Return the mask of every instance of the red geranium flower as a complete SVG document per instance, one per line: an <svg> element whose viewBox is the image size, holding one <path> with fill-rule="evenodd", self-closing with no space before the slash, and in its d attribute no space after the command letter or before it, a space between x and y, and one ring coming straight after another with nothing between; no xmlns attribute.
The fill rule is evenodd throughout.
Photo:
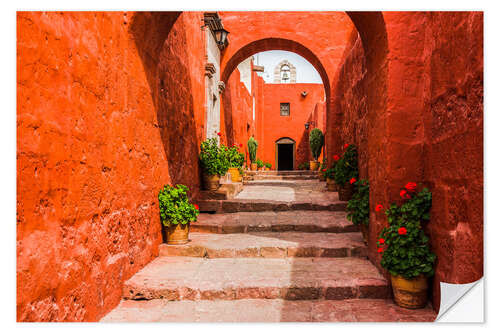
<svg viewBox="0 0 500 333"><path fill-rule="evenodd" d="M199 206L196 204L194 204L195 209L198 210L199 210Z"/></svg>
<svg viewBox="0 0 500 333"><path fill-rule="evenodd" d="M405 188L409 191L415 191L417 186L418 185L414 182L408 182L405 186Z"/></svg>
<svg viewBox="0 0 500 333"><path fill-rule="evenodd" d="M243 146L243 144L240 143L239 146L241 149Z"/></svg>
<svg viewBox="0 0 500 333"><path fill-rule="evenodd" d="M336 162L337 161L341 158L337 155L334 155L333 158Z"/></svg>
<svg viewBox="0 0 500 333"><path fill-rule="evenodd" d="M400 227L398 230L399 235L406 235L407 233L407 229L404 227Z"/></svg>
<svg viewBox="0 0 500 333"><path fill-rule="evenodd" d="M379 248L376 250L380 253L381 253L385 250L383 248Z"/></svg>
<svg viewBox="0 0 500 333"><path fill-rule="evenodd" d="M221 132L218 132L217 135L220 136L221 136Z"/></svg>
<svg viewBox="0 0 500 333"><path fill-rule="evenodd" d="M383 209L383 206L381 204L378 204L377 206L376 204L375 211L378 212Z"/></svg>
<svg viewBox="0 0 500 333"><path fill-rule="evenodd" d="M380 238L379 241L380 244L384 244L385 242L386 241L382 238Z"/></svg>
<svg viewBox="0 0 500 333"><path fill-rule="evenodd" d="M356 182L356 179L355 178L351 178L350 180L350 184L352 184Z"/></svg>
<svg viewBox="0 0 500 333"><path fill-rule="evenodd" d="M411 198L409 194L408 194L406 190L404 190L404 189L400 191L400 194L401 198L406 199L407 199Z"/></svg>
<svg viewBox="0 0 500 333"><path fill-rule="evenodd" d="M349 147L349 144L345 143L347 144L344 144L343 148L346 149Z"/></svg>
<svg viewBox="0 0 500 333"><path fill-rule="evenodd" d="M326 169L322 169L322 172L326 172Z"/></svg>

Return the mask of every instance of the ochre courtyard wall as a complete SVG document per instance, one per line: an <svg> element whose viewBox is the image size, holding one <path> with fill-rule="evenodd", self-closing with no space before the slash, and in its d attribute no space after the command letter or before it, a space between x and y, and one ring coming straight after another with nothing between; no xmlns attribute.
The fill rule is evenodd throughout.
<svg viewBox="0 0 500 333"><path fill-rule="evenodd" d="M383 112L369 99L374 80L364 54L367 47L357 35L352 37L336 78L334 98L336 107L342 112L341 131L343 143L356 143L360 150L360 175L371 180L370 258L379 266L381 256L374 251L380 230L387 224L384 214L375 214L373 208L378 203L385 205L398 200L398 188L410 181L422 182L433 191L433 204L430 223L425 227L431 237L432 249L438 256L433 287L433 305L438 310L440 301L439 282L468 283L479 279L483 274L483 200L482 145L483 139L482 118L483 78L482 13L421 13L384 13L389 41L388 66L387 110ZM374 160L384 165L382 171L388 184L381 186L381 168L372 164ZM378 147L386 158L380 161L372 152Z"/></svg>
<svg viewBox="0 0 500 333"><path fill-rule="evenodd" d="M200 13L176 13L74 12L54 13L20 12L17 16L17 268L17 320L22 321L92 321L98 319L119 303L122 293L122 283L156 256L161 239L157 194L162 185L171 182L182 182L197 190L197 153L203 126L203 46L199 26Z"/></svg>

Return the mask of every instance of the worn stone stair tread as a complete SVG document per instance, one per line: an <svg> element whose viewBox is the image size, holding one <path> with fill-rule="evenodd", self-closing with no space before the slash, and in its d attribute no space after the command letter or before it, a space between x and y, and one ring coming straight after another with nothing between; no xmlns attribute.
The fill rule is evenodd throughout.
<svg viewBox="0 0 500 333"><path fill-rule="evenodd" d="M272 201L264 199L240 199L236 198L229 200L197 200L201 212L213 212L222 213L245 212L280 211L309 210L315 210L319 211L323 210L336 211L345 211L348 202L339 201L338 199L327 202L321 201L302 200L292 201ZM331 192L336 194L336 192Z"/></svg>
<svg viewBox="0 0 500 333"><path fill-rule="evenodd" d="M271 186L294 187L301 187L309 185L314 185L318 184L319 180L294 180L278 179L272 180L274 179L262 179L258 180L245 180L242 185L259 186ZM322 183L325 187L325 183Z"/></svg>
<svg viewBox="0 0 500 333"><path fill-rule="evenodd" d="M232 299L256 298L311 299L389 298L391 294L387 281L368 260L354 257L338 258L226 258L209 259L190 257L158 257L124 283L124 299L149 299L162 298L171 300Z"/></svg>
<svg viewBox="0 0 500 333"><path fill-rule="evenodd" d="M249 170L245 171L245 176L264 175L313 175L317 175L318 173L317 171L305 170L283 170L279 171L275 170L263 171L247 171Z"/></svg>
<svg viewBox="0 0 500 333"><path fill-rule="evenodd" d="M278 232L286 231L309 232L329 232L333 233L352 232L359 231L359 228L347 220L345 211L299 211L269 212L244 212L217 214L211 214L203 213L198 216L198 221L191 224L190 228L192 232L231 233L235 233L275 231Z"/></svg>
<svg viewBox="0 0 500 333"><path fill-rule="evenodd" d="M255 180L312 180L319 179L318 175L314 175L312 174L310 175L259 175L249 176L248 178Z"/></svg>
<svg viewBox="0 0 500 333"><path fill-rule="evenodd" d="M190 232L189 237L190 243L182 245L174 245L160 244L160 256L186 256L211 258L254 257L274 258L297 257L366 257L367 250L360 232L349 233L315 233L293 232L265 232L225 234L203 233Z"/></svg>
<svg viewBox="0 0 500 333"><path fill-rule="evenodd" d="M400 308L391 299L360 299L338 300L303 300L259 299L179 301L174 302L163 299L155 299L146 301L124 300L113 310L99 321L104 322L430 322L434 321L437 315L432 309L430 305L422 309L413 310Z"/></svg>

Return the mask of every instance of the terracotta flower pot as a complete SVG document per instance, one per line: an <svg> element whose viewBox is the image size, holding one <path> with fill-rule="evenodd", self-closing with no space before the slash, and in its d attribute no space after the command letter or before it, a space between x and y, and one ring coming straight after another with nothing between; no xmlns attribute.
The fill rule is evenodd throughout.
<svg viewBox="0 0 500 333"><path fill-rule="evenodd" d="M177 245L181 244L185 244L188 242L189 228L189 223L185 224L178 223L180 224L173 224L168 227L166 231L167 244Z"/></svg>
<svg viewBox="0 0 500 333"><path fill-rule="evenodd" d="M368 242L369 226L365 224L361 223L361 230L363 238L364 243L367 244Z"/></svg>
<svg viewBox="0 0 500 333"><path fill-rule="evenodd" d="M391 276L391 280L395 303L401 307L411 309L416 309L425 307L427 303L428 280L426 276L422 275L412 279L407 279L398 275L399 276Z"/></svg>
<svg viewBox="0 0 500 333"><path fill-rule="evenodd" d="M310 166L310 170L315 171L319 169L319 165L320 165L319 161L310 161L309 166Z"/></svg>
<svg viewBox="0 0 500 333"><path fill-rule="evenodd" d="M255 163L251 163L251 169L252 171L256 171L257 169L257 164Z"/></svg>
<svg viewBox="0 0 500 333"><path fill-rule="evenodd" d="M203 174L203 180L205 189L210 191L214 191L218 189L220 185L219 180L220 182L220 176L218 175L211 175Z"/></svg>
<svg viewBox="0 0 500 333"><path fill-rule="evenodd" d="M342 201L348 201L352 198L353 192L353 185L349 183L345 183L343 187L338 186L339 200Z"/></svg>
<svg viewBox="0 0 500 333"><path fill-rule="evenodd" d="M238 182L240 178L240 174L238 168L234 168L232 167L228 169L228 171L231 175L231 181L234 182Z"/></svg>
<svg viewBox="0 0 500 333"><path fill-rule="evenodd" d="M327 178L326 180L327 186L327 190L330 191L337 191L337 186L333 179Z"/></svg>

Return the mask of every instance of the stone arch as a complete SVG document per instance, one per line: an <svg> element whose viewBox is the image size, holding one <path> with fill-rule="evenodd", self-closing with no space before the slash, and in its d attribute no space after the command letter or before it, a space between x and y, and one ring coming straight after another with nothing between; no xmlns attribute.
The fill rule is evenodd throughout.
<svg viewBox="0 0 500 333"><path fill-rule="evenodd" d="M297 53L306 59L313 65L320 75L325 89L325 95L327 96L327 100L329 99L330 85L330 80L326 70L319 58L308 48L299 42L293 40L281 38L266 38L264 39L256 40L249 43L241 48L225 63L221 64L222 69L221 81L226 82L231 74L240 62L257 53L272 50L282 50Z"/></svg>
<svg viewBox="0 0 500 333"><path fill-rule="evenodd" d="M296 74L297 76L296 68L294 65L287 60L284 60L275 66L273 74L274 74L274 83L281 83L282 79L281 77L281 73L284 67L288 67L289 72L289 83L296 83Z"/></svg>

